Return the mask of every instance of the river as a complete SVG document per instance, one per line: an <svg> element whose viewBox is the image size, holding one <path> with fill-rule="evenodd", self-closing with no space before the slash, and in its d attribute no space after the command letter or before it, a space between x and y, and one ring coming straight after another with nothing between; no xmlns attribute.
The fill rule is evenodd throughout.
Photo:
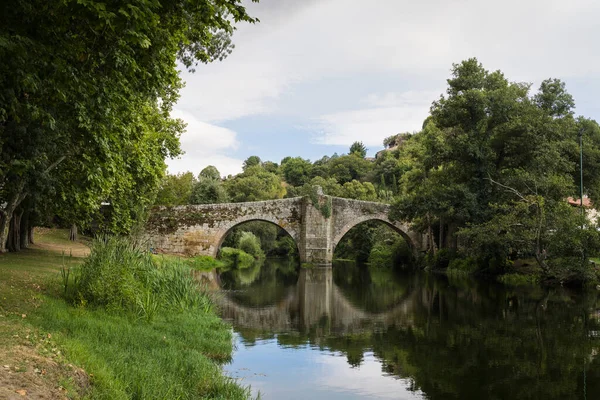
<svg viewBox="0 0 600 400"><path fill-rule="evenodd" d="M571 291L567 289L533 287L513 288L479 280L423 273L398 272L393 268L377 268L341 262L328 268L301 269L295 262L287 260L268 260L262 265L256 265L245 270L220 272L217 279L221 288L217 298L222 317L233 324L236 348L232 362L224 367L228 375L251 387L253 395L268 399L600 399L600 304L598 292Z"/></svg>

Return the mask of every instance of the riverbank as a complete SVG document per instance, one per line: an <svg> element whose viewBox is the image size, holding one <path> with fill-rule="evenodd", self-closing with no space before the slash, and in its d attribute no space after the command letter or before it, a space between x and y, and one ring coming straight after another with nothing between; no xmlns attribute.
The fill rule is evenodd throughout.
<svg viewBox="0 0 600 400"><path fill-rule="evenodd" d="M150 302L146 306L154 307L150 317L112 307L90 306L82 297L76 306L65 301L62 269L71 267L73 272L82 264L87 247L84 243L74 244L68 241L65 231L39 231L36 236L36 245L20 253L0 255L0 382L0 398L38 397L42 395L52 398L103 398L118 399L141 398L247 398L248 391L222 375L221 364L230 359L232 350L231 329L220 320L209 302L201 302L175 310ZM62 250L74 256L63 256Z"/></svg>

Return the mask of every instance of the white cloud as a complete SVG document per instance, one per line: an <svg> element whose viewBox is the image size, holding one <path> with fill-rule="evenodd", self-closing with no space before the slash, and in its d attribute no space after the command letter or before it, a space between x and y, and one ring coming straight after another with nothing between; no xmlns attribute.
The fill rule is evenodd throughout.
<svg viewBox="0 0 600 400"><path fill-rule="evenodd" d="M383 139L391 135L403 132L419 131L428 112L428 107L395 107L373 108L340 112L322 116L318 120L317 126L322 136L316 138L315 143L331 145L349 145L356 141L361 141L368 146L382 146Z"/></svg>
<svg viewBox="0 0 600 400"><path fill-rule="evenodd" d="M501 2L470 0L451 2L444 0L403 1L381 0L374 2L343 0L298 1L262 0L257 6L248 2L250 12L262 21L254 25L242 25L233 38L237 48L224 62L199 67L196 74L182 74L187 83L178 106L200 120L213 123L255 115L277 115L282 101L300 91L303 85L321 80L339 81L339 85L352 85L354 80L371 79L381 73L396 74L399 80L416 76L430 88L444 86L452 63L475 56L489 69L500 69L512 80L539 82L548 77L559 77L567 80L571 77L600 80L600 52L594 51L597 47L597 21L600 16L600 2L593 0L508 0ZM384 137L398 131L418 129L430 104L442 91L430 95L408 82L406 86L418 95L427 95L427 107L416 106L410 92L399 94L375 94L369 99L355 98L357 111L346 111L338 107L335 100L319 111L322 116L312 114L310 104L314 102L310 91L302 91L302 98L295 98L293 113L311 119L317 118L324 136L315 142L330 144L347 144L354 139L376 144ZM331 85L334 99L337 94L335 85Z"/></svg>
<svg viewBox="0 0 600 400"><path fill-rule="evenodd" d="M382 146L383 139L396 133L417 131L421 129L423 122L428 115L430 105L432 100L436 98L435 92L427 91L420 92L416 91L409 91L398 93L390 92L378 94L373 92L360 102L370 107L364 109L350 110L324 115L316 119L316 128L319 134L315 139L315 143L331 145L350 145L356 141L361 141L368 146Z"/></svg>
<svg viewBox="0 0 600 400"><path fill-rule="evenodd" d="M239 145L234 131L198 120L191 114L177 109L172 112L172 117L184 120L187 124L186 132L181 135L181 146L185 153L184 155L177 159L171 160L167 160L168 167L168 171L173 174L182 172L191 171L196 175L205 167L209 165L215 165L222 175L234 174L241 171L242 161L228 156L224 154L235 150Z"/></svg>

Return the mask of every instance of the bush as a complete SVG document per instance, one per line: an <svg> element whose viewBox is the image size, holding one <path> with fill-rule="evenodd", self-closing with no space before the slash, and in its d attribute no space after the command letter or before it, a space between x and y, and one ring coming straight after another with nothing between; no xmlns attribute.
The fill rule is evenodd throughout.
<svg viewBox="0 0 600 400"><path fill-rule="evenodd" d="M438 270L443 269L447 269L449 266L451 261L456 258L456 252L453 250L444 248L437 251L429 260L430 264L429 266L433 269Z"/></svg>
<svg viewBox="0 0 600 400"><path fill-rule="evenodd" d="M474 272L477 270L478 266L477 262L472 258L469 257L465 258L455 258L451 260L448 266L448 272L460 272L469 274Z"/></svg>
<svg viewBox="0 0 600 400"><path fill-rule="evenodd" d="M241 269L250 267L254 263L255 259L252 255L248 254L241 250L229 247L222 247L219 254L220 259L224 262L226 267L233 268L237 268Z"/></svg>
<svg viewBox="0 0 600 400"><path fill-rule="evenodd" d="M540 275L527 275L516 273L509 273L497 277L497 280L501 283L511 286L530 286L539 284L540 280Z"/></svg>
<svg viewBox="0 0 600 400"><path fill-rule="evenodd" d="M90 256L86 259L73 279L68 278L70 270L63 274L63 283L65 287L65 296L81 305L89 305L115 310L132 311L149 320L161 310L178 310L200 308L206 312L210 310L211 302L201 290L191 274L190 268L182 260L165 259L155 262L151 254L143 251L124 238L113 237L94 241Z"/></svg>
<svg viewBox="0 0 600 400"><path fill-rule="evenodd" d="M266 257L261 247L260 241L253 233L249 232L242 232L237 244L238 249L244 252L253 256L257 259Z"/></svg>

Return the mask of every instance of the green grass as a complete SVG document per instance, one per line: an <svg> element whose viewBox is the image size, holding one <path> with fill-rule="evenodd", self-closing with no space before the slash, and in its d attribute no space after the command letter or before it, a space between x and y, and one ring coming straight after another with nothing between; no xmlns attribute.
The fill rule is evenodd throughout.
<svg viewBox="0 0 600 400"><path fill-rule="evenodd" d="M178 255L162 254L153 255L154 260L158 262L169 261L177 262L181 262L193 269L200 271L211 271L215 269L224 267L225 263L210 256L200 255L192 257L183 257Z"/></svg>
<svg viewBox="0 0 600 400"><path fill-rule="evenodd" d="M111 312L101 309L74 308L57 299L48 299L43 308L33 316L31 322L45 332L53 332L53 336L70 361L81 367L91 375L92 390L86 396L92 399L180 399L213 398L233 399L247 397L247 391L222 375L220 363L228 361L231 353L231 335L227 326L213 314L204 314L191 311L157 316L151 323L133 316Z"/></svg>
<svg viewBox="0 0 600 400"><path fill-rule="evenodd" d="M88 264L95 269L103 261L97 258L94 264L75 257L65 257L55 252L28 249L18 253L0 255L0 336L0 354L10 354L11 347L25 344L65 366L73 364L84 369L91 383L89 388L79 388L67 370L56 378L55 386L67 387L69 398L110 399L180 399L205 398L240 399L249 397L248 390L236 384L233 380L222 375L221 364L229 360L232 352L231 328L217 317L207 296L197 291L197 285L191 280L188 267L171 259L148 263L147 257L134 268L137 272L128 278L133 294L129 290L101 292L107 288L97 283L108 278L111 284L120 284L122 276L110 276L115 271L126 274L128 270L116 268L126 258L122 253L112 254L114 261L104 274L88 280L88 293L80 290L82 272ZM119 297L125 293L127 302L94 302L94 296L101 294ZM71 268L66 301L61 269L66 266ZM47 235L38 235L37 239L60 243L62 236L51 232ZM79 276L77 283L72 279Z"/></svg>

